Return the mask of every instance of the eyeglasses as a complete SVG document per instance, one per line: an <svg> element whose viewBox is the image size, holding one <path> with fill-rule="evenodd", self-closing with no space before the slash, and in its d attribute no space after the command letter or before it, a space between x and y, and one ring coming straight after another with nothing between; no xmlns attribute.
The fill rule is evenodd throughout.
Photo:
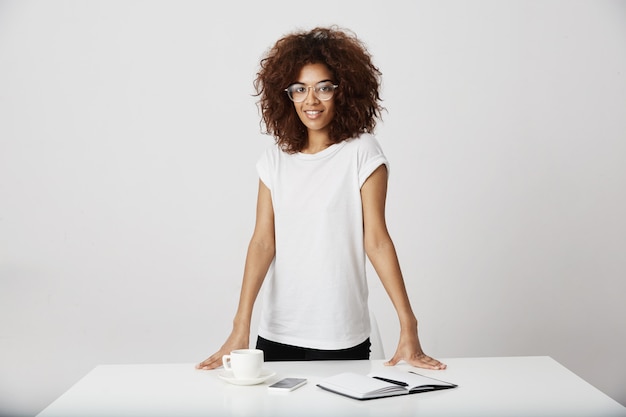
<svg viewBox="0 0 626 417"><path fill-rule="evenodd" d="M315 97L322 101L328 101L333 97L335 89L339 86L329 81L323 81L313 86L306 86L300 83L296 83L291 85L285 89L289 98L295 103L299 103L304 101L308 95L309 89L313 89Z"/></svg>

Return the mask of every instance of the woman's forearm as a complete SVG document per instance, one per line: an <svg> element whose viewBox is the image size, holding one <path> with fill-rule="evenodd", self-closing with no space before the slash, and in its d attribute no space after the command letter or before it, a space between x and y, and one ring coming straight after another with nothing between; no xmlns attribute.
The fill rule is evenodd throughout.
<svg viewBox="0 0 626 417"><path fill-rule="evenodd" d="M250 242L248 249L245 265L239 302L233 323L233 327L245 329L249 332L250 325L254 304L264 280L275 254L273 245L265 243L253 237Z"/></svg>
<svg viewBox="0 0 626 417"><path fill-rule="evenodd" d="M393 242L389 236L387 235L368 245L367 254L389 297L397 313L401 328L401 331L415 331L417 324L417 320L412 309Z"/></svg>

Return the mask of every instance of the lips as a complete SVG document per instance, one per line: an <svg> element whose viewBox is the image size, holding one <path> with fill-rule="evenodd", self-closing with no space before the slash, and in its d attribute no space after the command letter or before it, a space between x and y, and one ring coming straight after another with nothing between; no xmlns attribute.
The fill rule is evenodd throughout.
<svg viewBox="0 0 626 417"><path fill-rule="evenodd" d="M316 118L323 113L322 112L321 110L307 110L302 112L308 116L306 117L312 118Z"/></svg>

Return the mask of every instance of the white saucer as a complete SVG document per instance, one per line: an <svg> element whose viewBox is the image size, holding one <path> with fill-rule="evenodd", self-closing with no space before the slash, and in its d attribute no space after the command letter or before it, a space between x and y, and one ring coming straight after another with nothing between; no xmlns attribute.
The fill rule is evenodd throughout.
<svg viewBox="0 0 626 417"><path fill-rule="evenodd" d="M221 379L235 385L254 385L259 384L265 381L271 377L275 375L275 372L267 369L263 369L260 376L256 378L244 379L239 379L234 377L232 371L228 370L219 371L218 375Z"/></svg>

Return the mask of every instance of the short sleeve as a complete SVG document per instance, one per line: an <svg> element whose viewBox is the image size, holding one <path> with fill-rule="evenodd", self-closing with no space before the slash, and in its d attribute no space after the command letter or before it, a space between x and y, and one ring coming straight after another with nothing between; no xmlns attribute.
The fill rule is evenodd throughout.
<svg viewBox="0 0 626 417"><path fill-rule="evenodd" d="M272 171L271 167L274 165L276 146L268 146L262 154L257 161L256 166L257 173L260 179L268 188L268 189L272 190L273 184L271 173Z"/></svg>
<svg viewBox="0 0 626 417"><path fill-rule="evenodd" d="M362 187L365 182L374 171L380 166L384 164L389 172L389 163L378 141L373 135L365 134L358 139L360 142L358 158L359 166L358 174L359 180L359 187Z"/></svg>

